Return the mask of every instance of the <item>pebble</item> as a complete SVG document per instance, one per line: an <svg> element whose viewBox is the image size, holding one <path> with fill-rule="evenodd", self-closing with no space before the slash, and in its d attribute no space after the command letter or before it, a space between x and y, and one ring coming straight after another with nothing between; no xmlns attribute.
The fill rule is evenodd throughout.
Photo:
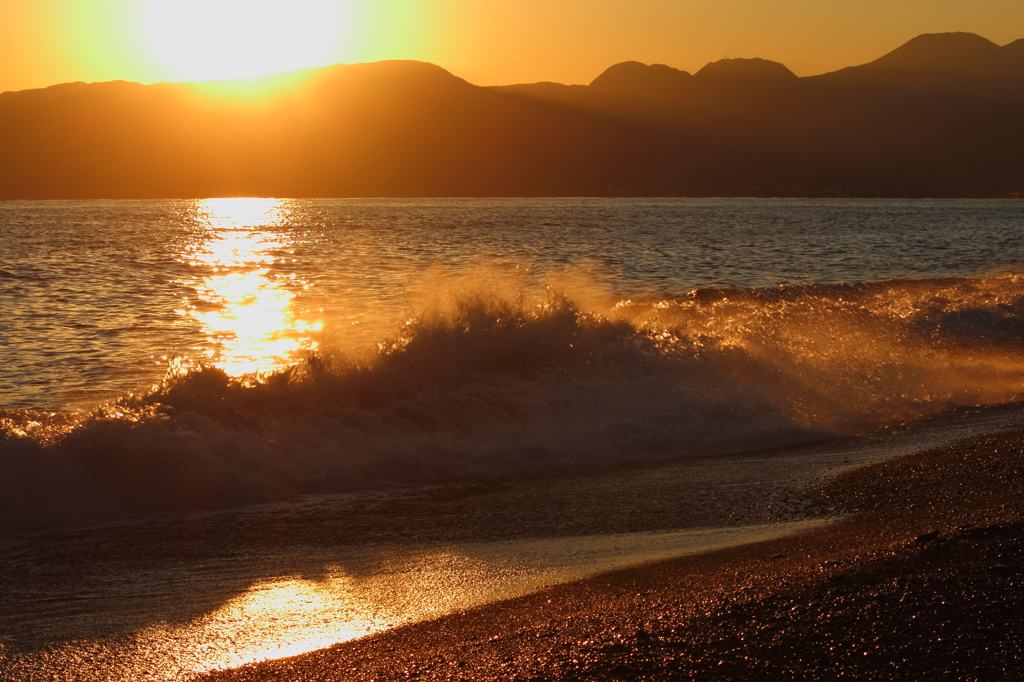
<svg viewBox="0 0 1024 682"><path fill-rule="evenodd" d="M940 532L939 530L935 530L919 535L915 539L915 543L926 543L938 539Z"/></svg>

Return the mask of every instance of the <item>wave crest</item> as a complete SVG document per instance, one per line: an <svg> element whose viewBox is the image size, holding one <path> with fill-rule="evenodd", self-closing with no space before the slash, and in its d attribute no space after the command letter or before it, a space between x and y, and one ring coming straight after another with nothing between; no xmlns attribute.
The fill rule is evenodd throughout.
<svg viewBox="0 0 1024 682"><path fill-rule="evenodd" d="M172 376L150 391L128 396L86 414L0 412L0 527L9 532L157 512L191 510L283 499L299 493L351 491L476 478L544 475L663 458L757 450L867 430L949 409L1019 400L1024 388L1024 286L1017 275L983 279L900 281L852 285L812 285L764 290L702 289L682 299L583 306L576 299L549 289L541 298L479 286L426 304L402 329L360 362L328 351L270 376L234 378L208 367Z"/></svg>

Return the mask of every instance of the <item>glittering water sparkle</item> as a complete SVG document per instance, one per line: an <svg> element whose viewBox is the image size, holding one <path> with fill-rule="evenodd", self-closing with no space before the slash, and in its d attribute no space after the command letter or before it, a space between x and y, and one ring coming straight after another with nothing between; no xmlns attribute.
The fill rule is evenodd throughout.
<svg viewBox="0 0 1024 682"><path fill-rule="evenodd" d="M277 262L286 260L292 243L284 226L288 219L287 202L274 199L219 199L201 201L198 213L208 226L209 230L182 255L182 261L203 274L187 280L195 294L178 313L201 325L207 344L197 349L199 358L186 358L185 367L201 363L217 367L234 376L272 371L293 363L302 353L315 350L318 344L312 335L323 328L323 320L307 318L311 311L295 310L296 290L308 289L311 284L295 274L276 271Z"/></svg>

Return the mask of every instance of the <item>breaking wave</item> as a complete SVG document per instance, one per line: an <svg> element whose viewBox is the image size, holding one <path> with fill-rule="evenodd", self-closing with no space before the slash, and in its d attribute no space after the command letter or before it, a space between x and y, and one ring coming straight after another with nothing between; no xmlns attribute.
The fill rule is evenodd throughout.
<svg viewBox="0 0 1024 682"><path fill-rule="evenodd" d="M210 367L169 375L161 385L79 414L0 410L0 531L11 533L155 513L205 509L285 499L298 494L380 489L469 479L541 476L664 459L760 450L871 430L955 408L1018 401L1024 393L1024 277L1002 277L783 287L772 289L700 289L681 299L590 305L551 288L538 298L477 285L423 304L418 314L368 356L355 359L327 350L287 370L265 376L234 378Z"/></svg>

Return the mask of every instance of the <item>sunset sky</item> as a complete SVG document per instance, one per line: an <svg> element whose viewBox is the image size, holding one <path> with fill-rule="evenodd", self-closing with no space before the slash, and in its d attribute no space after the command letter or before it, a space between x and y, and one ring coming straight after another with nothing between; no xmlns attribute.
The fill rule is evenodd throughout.
<svg viewBox="0 0 1024 682"><path fill-rule="evenodd" d="M490 85L549 80L567 83L588 83L610 64L628 60L667 64L692 72L721 57L761 57L783 62L799 75L810 75L870 61L922 32L974 31L1002 45L1024 36L1024 2L1017 0L714 0L253 0L0 0L0 91L42 87L62 82L124 79L138 82L212 80L324 65L395 59L431 61L476 84Z"/></svg>

